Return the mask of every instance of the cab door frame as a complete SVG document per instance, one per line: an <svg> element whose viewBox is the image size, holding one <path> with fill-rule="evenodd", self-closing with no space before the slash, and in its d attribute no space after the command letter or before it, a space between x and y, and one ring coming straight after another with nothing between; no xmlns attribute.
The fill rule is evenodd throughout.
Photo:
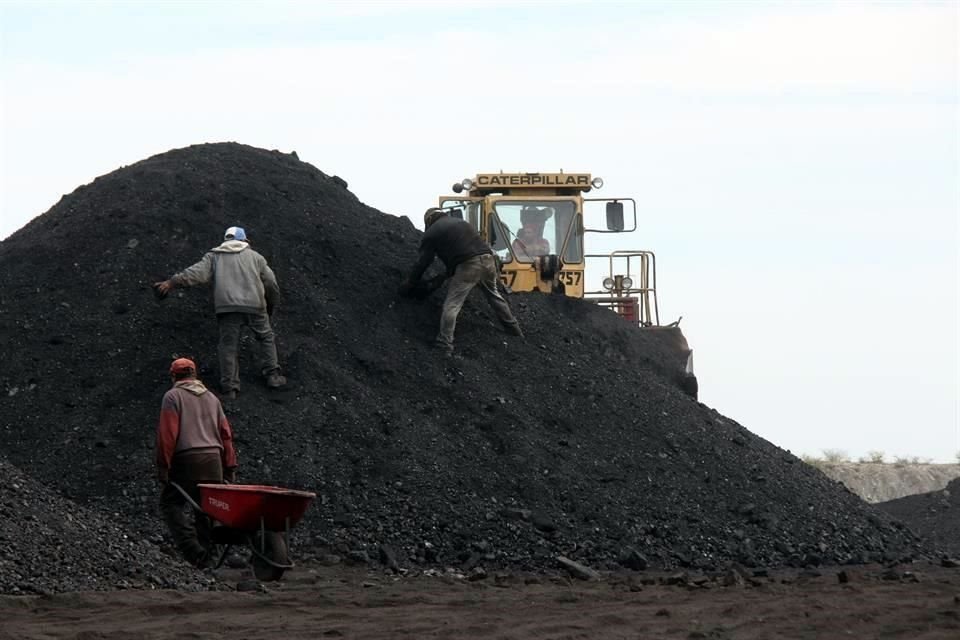
<svg viewBox="0 0 960 640"><path fill-rule="evenodd" d="M438 208L453 215L454 211L464 207L457 205L445 205L445 203L453 202L460 203L471 203L480 205L477 214L478 219L474 227L486 241L485 233L483 229L484 223L486 217L484 209L484 197L474 197L453 195L451 196L441 196L438 200ZM467 219L460 216L454 216L463 219ZM472 223L472 221L466 220Z"/></svg>

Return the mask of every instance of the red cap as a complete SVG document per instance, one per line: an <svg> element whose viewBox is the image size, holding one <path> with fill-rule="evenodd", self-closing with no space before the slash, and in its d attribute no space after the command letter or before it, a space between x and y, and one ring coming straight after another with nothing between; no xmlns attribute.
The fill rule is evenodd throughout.
<svg viewBox="0 0 960 640"><path fill-rule="evenodd" d="M189 372L196 372L196 365L190 358L178 358L172 362L170 369L170 374L173 375Z"/></svg>

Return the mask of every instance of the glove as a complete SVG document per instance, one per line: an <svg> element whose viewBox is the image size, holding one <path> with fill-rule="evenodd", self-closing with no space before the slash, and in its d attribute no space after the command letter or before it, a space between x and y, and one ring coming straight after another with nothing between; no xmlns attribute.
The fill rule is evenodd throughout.
<svg viewBox="0 0 960 640"><path fill-rule="evenodd" d="M406 297L410 296L413 290L415 285L408 279L404 279L400 284L398 288L398 292L400 296Z"/></svg>
<svg viewBox="0 0 960 640"><path fill-rule="evenodd" d="M442 287L449 275L446 274L440 274L435 276L426 282L426 287L427 291L431 293Z"/></svg>
<svg viewBox="0 0 960 640"><path fill-rule="evenodd" d="M157 475L158 481L162 484L166 485L169 481L169 469L165 468L158 468Z"/></svg>
<svg viewBox="0 0 960 640"><path fill-rule="evenodd" d="M229 468L224 470L223 474L223 478L225 482L230 483L234 483L236 479L236 468Z"/></svg>
<svg viewBox="0 0 960 640"><path fill-rule="evenodd" d="M172 284L168 279L167 281L157 282L151 285L155 296L159 300L164 300L173 288Z"/></svg>
<svg viewBox="0 0 960 640"><path fill-rule="evenodd" d="M276 307L277 300L279 296L276 292L268 289L265 293L265 297L266 311L268 316L272 316L274 311Z"/></svg>

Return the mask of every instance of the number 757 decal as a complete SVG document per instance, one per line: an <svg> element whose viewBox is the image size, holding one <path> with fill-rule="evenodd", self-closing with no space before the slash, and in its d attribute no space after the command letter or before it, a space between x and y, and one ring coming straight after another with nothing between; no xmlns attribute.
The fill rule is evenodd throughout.
<svg viewBox="0 0 960 640"><path fill-rule="evenodd" d="M568 271L566 272L560 272L558 278L560 282L567 286L575 287L580 285L583 273L579 271ZM513 287L517 279L517 271L503 271L500 275L505 286L509 287Z"/></svg>

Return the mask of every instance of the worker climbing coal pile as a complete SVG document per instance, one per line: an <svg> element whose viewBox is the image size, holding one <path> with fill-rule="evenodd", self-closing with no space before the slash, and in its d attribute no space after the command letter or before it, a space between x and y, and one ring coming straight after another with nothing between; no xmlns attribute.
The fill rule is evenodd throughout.
<svg viewBox="0 0 960 640"><path fill-rule="evenodd" d="M500 281L493 251L468 222L449 217L442 210L428 209L424 216L425 233L420 244L420 256L410 275L401 284L400 295L423 299L424 295L415 293L423 274L436 257L440 258L451 277L441 314L440 328L434 343L444 355L451 356L454 351L453 337L458 315L469 294L475 287L481 291L506 332L522 338L523 334L508 304L499 289ZM429 291L431 285L427 283L425 291Z"/></svg>
<svg viewBox="0 0 960 640"><path fill-rule="evenodd" d="M216 379L218 333L207 289L176 289L164 300L155 300L150 286L208 252L224 228L244 227L284 288L273 322L286 385L275 390L256 383L261 372L240 349L242 392L229 408L246 481L301 487L318 493L318 503L301 526L301 544L360 563L386 557L392 565L553 568L559 555L596 568L648 567L797 566L899 559L922 553L912 534L800 460L687 396L675 381L684 373L667 346L593 303L557 295L515 294L506 298L526 339L508 337L479 293L468 298L456 322L457 359L445 358L431 346L439 328L441 293L418 300L399 297L396 290L417 258L421 234L408 219L387 215L361 203L342 180L284 153L229 143L181 148L126 166L74 191L0 245L0 378L7 395L0 407L0 450L26 471L86 505L108 508L145 533L159 532L151 454L156 407L167 388L170 358L186 355L201 363L200 377ZM64 472L64 459L83 461Z"/></svg>

